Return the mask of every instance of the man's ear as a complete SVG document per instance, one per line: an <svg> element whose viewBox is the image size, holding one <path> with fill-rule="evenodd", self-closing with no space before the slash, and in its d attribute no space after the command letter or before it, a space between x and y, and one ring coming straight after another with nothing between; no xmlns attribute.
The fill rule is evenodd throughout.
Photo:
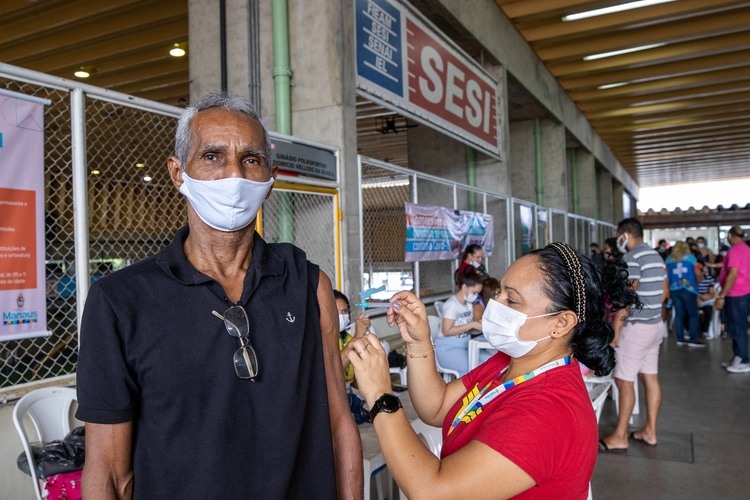
<svg viewBox="0 0 750 500"><path fill-rule="evenodd" d="M167 161L168 165L167 166L171 180L178 191L183 183L183 179L182 176L183 172L180 160L174 156L170 156Z"/></svg>
<svg viewBox="0 0 750 500"><path fill-rule="evenodd" d="M575 312L568 310L563 312L557 316L557 322L555 325L555 333L554 337L559 338L564 337L570 334L574 328L578 323L578 318Z"/></svg>
<svg viewBox="0 0 750 500"><path fill-rule="evenodd" d="M278 175L278 167L275 163L274 165L273 163L271 171L271 176L275 181ZM273 185L272 183L271 187L268 192L265 199L269 198L273 190Z"/></svg>

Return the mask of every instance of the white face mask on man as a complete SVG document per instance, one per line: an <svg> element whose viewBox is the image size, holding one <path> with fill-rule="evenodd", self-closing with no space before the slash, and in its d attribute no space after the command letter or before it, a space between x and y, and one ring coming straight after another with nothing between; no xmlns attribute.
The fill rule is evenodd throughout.
<svg viewBox="0 0 750 500"><path fill-rule="evenodd" d="M627 245L627 244L629 240L629 235L628 233L624 233L617 238L617 243L616 241L617 247L619 252L624 254L628 252Z"/></svg>
<svg viewBox="0 0 750 500"><path fill-rule="evenodd" d="M527 320L559 314L563 311L529 317L525 314L504 305L494 300L490 300L482 317L482 331L488 342L495 348L513 358L520 358L532 350L538 343L551 337L551 335L535 341L520 339L519 330Z"/></svg>
<svg viewBox="0 0 750 500"><path fill-rule="evenodd" d="M179 190L190 202L193 208L201 219L209 226L220 231L228 232L240 230L248 226L255 218L265 198L274 182L273 177L265 182L252 181L247 179L234 177L208 181L192 179L183 170L182 174L183 183Z"/></svg>

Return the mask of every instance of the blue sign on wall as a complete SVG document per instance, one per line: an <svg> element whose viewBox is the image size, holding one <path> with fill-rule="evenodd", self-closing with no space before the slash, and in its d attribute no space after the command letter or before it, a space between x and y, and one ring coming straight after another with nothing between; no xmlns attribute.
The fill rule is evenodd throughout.
<svg viewBox="0 0 750 500"><path fill-rule="evenodd" d="M357 71L359 75L400 97L404 97L403 86L403 53L401 27L402 23L401 12L386 0L356 0L357 56Z"/></svg>

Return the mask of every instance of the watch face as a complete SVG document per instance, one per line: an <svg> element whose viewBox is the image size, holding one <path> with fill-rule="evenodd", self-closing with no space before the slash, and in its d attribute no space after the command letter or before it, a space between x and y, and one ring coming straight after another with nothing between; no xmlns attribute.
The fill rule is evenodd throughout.
<svg viewBox="0 0 750 500"><path fill-rule="evenodd" d="M399 398L391 394L384 394L379 401L383 412L392 413L396 411L402 407Z"/></svg>

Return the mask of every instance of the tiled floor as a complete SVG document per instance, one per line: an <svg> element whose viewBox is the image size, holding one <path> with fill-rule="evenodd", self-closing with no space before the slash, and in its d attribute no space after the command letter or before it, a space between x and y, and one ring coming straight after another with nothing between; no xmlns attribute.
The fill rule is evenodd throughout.
<svg viewBox="0 0 750 500"><path fill-rule="evenodd" d="M630 441L631 452L620 455L600 455L592 481L593 498L597 500L622 499L646 500L657 499L701 500L706 499L750 499L750 374L729 374L720 364L733 356L730 339L707 340L705 350L676 345L671 335L662 345L659 368L663 399L658 425L661 444L654 449ZM614 403L608 399L601 418L600 435L607 435L616 422ZM641 426L645 417L645 401L641 390L641 414L636 416L634 429Z"/></svg>

